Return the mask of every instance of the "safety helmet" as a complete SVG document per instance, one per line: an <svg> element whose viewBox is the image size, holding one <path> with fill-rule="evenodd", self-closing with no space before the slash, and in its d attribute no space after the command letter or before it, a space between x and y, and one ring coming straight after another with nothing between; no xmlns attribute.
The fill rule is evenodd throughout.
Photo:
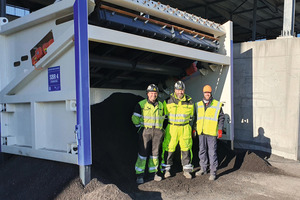
<svg viewBox="0 0 300 200"><path fill-rule="evenodd" d="M159 92L159 91L158 87L154 84L150 84L147 88L146 92L148 93L149 92Z"/></svg>
<svg viewBox="0 0 300 200"><path fill-rule="evenodd" d="M185 84L181 81L177 81L174 86L175 89L180 90L185 90Z"/></svg>
<svg viewBox="0 0 300 200"><path fill-rule="evenodd" d="M203 93L208 92L210 92L211 94L212 90L212 89L210 85L205 85L203 88Z"/></svg>

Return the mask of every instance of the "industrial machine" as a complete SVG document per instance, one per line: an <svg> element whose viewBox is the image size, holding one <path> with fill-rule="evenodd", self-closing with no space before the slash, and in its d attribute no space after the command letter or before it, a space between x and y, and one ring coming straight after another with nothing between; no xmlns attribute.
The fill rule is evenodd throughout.
<svg viewBox="0 0 300 200"><path fill-rule="evenodd" d="M1 152L28 156L76 164L80 166L80 175L84 184L89 182L90 167L92 163L91 152L90 105L102 101L111 94L118 91L144 95L145 87L151 83L158 84L162 92L160 98L166 97L172 89L175 80L183 80L186 84L186 92L193 97L194 101L199 101L202 97L201 89L206 84L210 84L214 91L213 96L223 102L223 109L226 115L226 121L223 140L233 141L233 137L232 50L232 21L221 25L213 22L152 0L105 0L101 1L85 0L62 0L30 14L10 22L4 18L0 18L0 69L1 137Z"/></svg>

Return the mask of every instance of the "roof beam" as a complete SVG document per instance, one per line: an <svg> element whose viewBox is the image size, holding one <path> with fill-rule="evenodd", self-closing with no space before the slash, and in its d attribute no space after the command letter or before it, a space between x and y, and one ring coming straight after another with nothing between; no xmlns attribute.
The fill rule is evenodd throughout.
<svg viewBox="0 0 300 200"><path fill-rule="evenodd" d="M282 16L278 17L274 17L266 19L257 20L256 22L259 23L269 21L275 20L282 19Z"/></svg>
<svg viewBox="0 0 300 200"><path fill-rule="evenodd" d="M279 9L278 10L278 5L277 5L273 3L268 2L270 1L263 0L259 0L268 7L268 9L274 13L278 13Z"/></svg>
<svg viewBox="0 0 300 200"><path fill-rule="evenodd" d="M252 23L249 21L243 18L236 15L230 15L232 14L217 5L213 7L211 7L211 9L220 14L224 16L226 19L234 21L237 24L244 28L249 29L247 30L252 30ZM266 34L266 29L260 26L257 26L256 28L256 32L260 34Z"/></svg>
<svg viewBox="0 0 300 200"><path fill-rule="evenodd" d="M236 15L248 12L252 12L254 10L252 9L248 9L244 10L236 12L235 11L231 13L233 14L231 15ZM257 7L257 10L260 10L268 8L267 6L263 6L261 7Z"/></svg>
<svg viewBox="0 0 300 200"><path fill-rule="evenodd" d="M257 20L257 0L254 0L253 3L253 16L252 31L252 41L255 41L256 39L256 34L257 22L256 24Z"/></svg>
<svg viewBox="0 0 300 200"><path fill-rule="evenodd" d="M184 7L180 10L182 10L186 11L194 9L201 7L203 7L213 5L224 2L224 1L228 1L226 0L217 0L210 2L206 2L203 4L195 4L194 6Z"/></svg>
<svg viewBox="0 0 300 200"><path fill-rule="evenodd" d="M233 13L237 10L244 4L248 1L246 0L244 0L241 4L236 7L232 12Z"/></svg>

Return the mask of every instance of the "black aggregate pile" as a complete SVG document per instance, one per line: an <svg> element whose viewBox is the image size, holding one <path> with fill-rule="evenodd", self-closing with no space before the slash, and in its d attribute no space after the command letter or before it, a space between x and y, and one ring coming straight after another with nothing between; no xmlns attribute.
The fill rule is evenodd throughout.
<svg viewBox="0 0 300 200"><path fill-rule="evenodd" d="M135 185L135 172L134 167L137 156L137 143L138 137L136 127L132 124L131 117L135 106L143 97L127 93L115 93L100 103L96 104L91 107L93 158L93 170L101 181L105 183L112 183L118 185L118 187L131 187L128 185ZM229 173L240 169L243 170L259 172L272 172L272 166L265 160L259 157L258 153L248 150L230 150L230 143L218 140L218 145L219 173ZM199 167L198 150L198 136L193 139L193 164L195 168ZM180 159L180 150L178 145L174 159L173 172L177 173L182 171Z"/></svg>
<svg viewBox="0 0 300 200"><path fill-rule="evenodd" d="M266 152L257 151L255 150L243 149L239 149L231 150L230 148L230 144L226 144L228 143L222 141L218 141L218 151L219 169L221 169L222 173L226 174L237 170L249 171L250 172L273 173L281 173L280 170L272 166L265 158L265 156Z"/></svg>
<svg viewBox="0 0 300 200"><path fill-rule="evenodd" d="M134 167L137 156L137 144L138 136L136 132L137 130L131 122L132 113L136 104L143 99L141 96L125 93L115 93L102 102L91 106L92 134L92 157L93 161L92 170L92 176L93 180L84 189L78 176L78 166L69 164L21 156L9 155L6 159L6 154L0 153L0 199L77 199L88 199L99 197L99 199L129 199L130 197L118 189L119 188L130 195L134 199L161 199L161 192L154 192L151 188L158 185L165 191L176 191L181 190L183 185L189 189L195 188L195 185L208 185L207 178L195 178L191 180L184 178L181 174L161 182L146 185L147 191L139 191L135 182L135 174ZM219 164L218 177L238 171L245 171L267 173L282 173L276 168L271 166L264 158L269 156L262 152L247 150L231 150L228 142L218 140L218 152ZM193 163L197 169L199 166L198 151L198 137L193 138ZM174 168L181 172L180 153L179 148L177 148L177 153L175 157ZM116 184L118 188L110 184L111 183ZM212 189L209 187L209 193Z"/></svg>
<svg viewBox="0 0 300 200"><path fill-rule="evenodd" d="M132 123L131 118L134 108L139 101L143 99L141 96L127 93L114 93L102 102L91 106L91 114L92 150L92 155L94 172L99 174L103 182L112 183L119 185L123 183L127 184L135 183L135 172L134 167L137 156L137 139L138 141L137 129Z"/></svg>

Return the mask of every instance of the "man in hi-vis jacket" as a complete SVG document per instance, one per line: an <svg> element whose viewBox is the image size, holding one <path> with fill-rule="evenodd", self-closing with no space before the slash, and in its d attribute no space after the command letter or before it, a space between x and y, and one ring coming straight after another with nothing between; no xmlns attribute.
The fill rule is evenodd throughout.
<svg viewBox="0 0 300 200"><path fill-rule="evenodd" d="M165 172L164 177L167 178L171 176L170 170L173 164L174 153L179 142L181 153L181 161L183 169L183 175L190 180L193 176L189 173L193 171L193 167L191 163L192 157L192 129L190 124L193 118L194 114L194 104L191 97L185 94L185 84L181 81L177 81L174 86L174 93L170 95L170 97L164 101L164 105L165 113L168 118L168 124L165 131L165 135L163 145L162 162L161 166L163 171Z"/></svg>
<svg viewBox="0 0 300 200"><path fill-rule="evenodd" d="M159 182L162 178L157 174L159 163L159 153L164 133L163 130L164 113L163 104L157 100L158 94L158 87L154 84L150 84L147 88L147 98L139 102L136 106L132 116L132 121L135 126L139 128L138 132L139 136L138 151L138 157L135 165L135 169L137 177L136 182L140 184L144 183L144 176L147 158L148 158L148 169L150 174L154 174L154 180Z"/></svg>
<svg viewBox="0 0 300 200"><path fill-rule="evenodd" d="M216 173L218 165L217 150L217 138L222 138L222 130L224 123L224 114L222 110L222 103L216 100L212 96L212 87L206 84L203 88L203 93L204 99L196 103L196 130L199 137L199 151L200 167L200 171L196 172L195 176L200 176L207 173L208 167L210 164L210 175L209 180L216 180ZM209 159L209 164L207 163Z"/></svg>

